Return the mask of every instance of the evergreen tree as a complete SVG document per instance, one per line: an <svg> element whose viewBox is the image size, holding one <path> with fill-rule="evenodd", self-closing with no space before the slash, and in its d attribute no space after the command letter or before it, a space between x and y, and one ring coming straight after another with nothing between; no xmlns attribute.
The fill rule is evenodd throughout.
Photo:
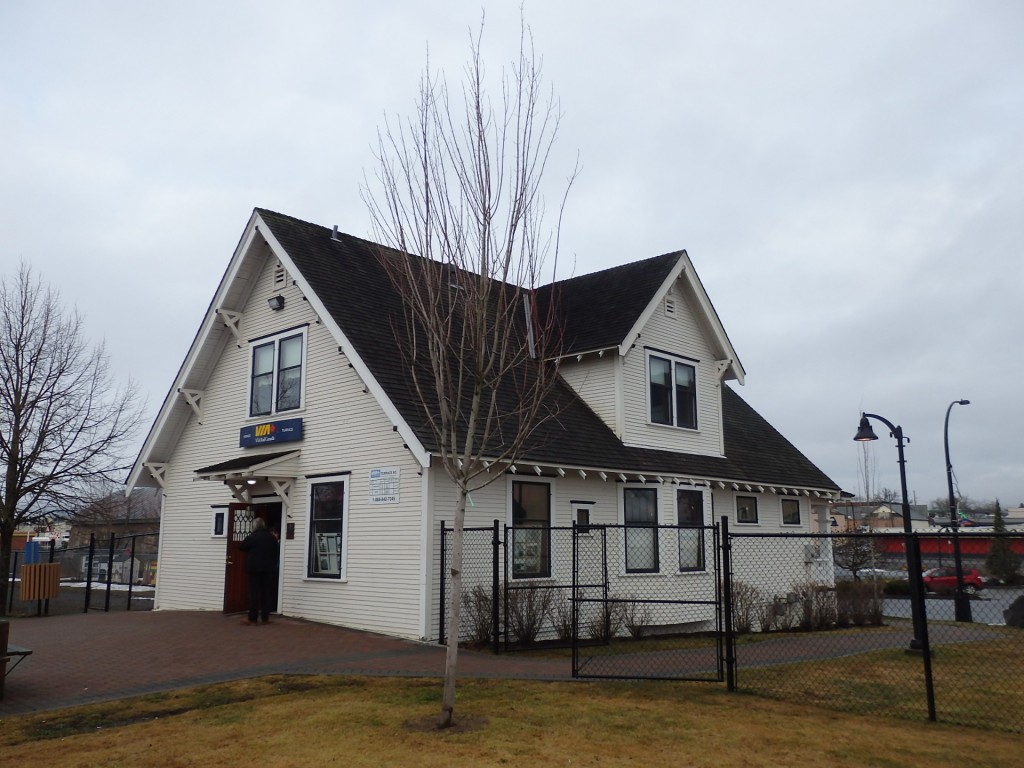
<svg viewBox="0 0 1024 768"><path fill-rule="evenodd" d="M985 562L986 567L991 574L1005 583L1011 584L1016 583L1020 576L1019 571L1021 564L1021 557L1012 551L1010 539L999 535L1007 532L998 498L995 503L993 528L996 535L993 539L990 550Z"/></svg>

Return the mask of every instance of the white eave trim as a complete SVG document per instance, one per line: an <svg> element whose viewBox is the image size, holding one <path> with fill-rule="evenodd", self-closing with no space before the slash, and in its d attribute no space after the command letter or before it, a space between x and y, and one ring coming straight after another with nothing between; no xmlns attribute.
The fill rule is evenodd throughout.
<svg viewBox="0 0 1024 768"><path fill-rule="evenodd" d="M666 295L674 283L684 274L696 297L699 307L722 353L722 358L729 365L720 372L723 376L730 372L740 385L744 384L745 372L718 316L685 250L680 253L676 264L618 347L619 356L625 356L637 341L642 329L662 306Z"/></svg>

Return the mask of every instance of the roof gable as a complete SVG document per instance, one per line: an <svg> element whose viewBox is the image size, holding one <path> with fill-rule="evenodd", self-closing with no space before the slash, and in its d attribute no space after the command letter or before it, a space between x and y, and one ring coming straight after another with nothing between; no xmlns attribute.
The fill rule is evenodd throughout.
<svg viewBox="0 0 1024 768"><path fill-rule="evenodd" d="M380 257L412 258L371 242L267 210L256 209L222 280L204 321L134 467L128 484L134 484L159 443L165 456L176 438L173 423L189 419L190 409L176 391L192 381L193 372L218 356L227 333L216 312L227 298L239 292L236 277L245 273L247 259L265 259L268 249L284 263L314 310L336 338L344 353L411 449L426 466L435 447L420 404L399 362L395 332L402 314L402 301L380 262ZM561 378L551 395L553 417L540 427L521 460L574 467L698 476L837 490L837 486L727 387L722 387L725 457L718 457L627 447ZM620 344L636 331L678 277L684 273L713 328L722 329L684 251L680 251L548 286L538 292L544 301L557 300L573 350L589 344ZM516 395L512 385L498 394L511 404ZM601 327L592 332L587 323L603 319ZM615 302L616 311L608 311L609 302ZM234 306L245 302L239 293Z"/></svg>

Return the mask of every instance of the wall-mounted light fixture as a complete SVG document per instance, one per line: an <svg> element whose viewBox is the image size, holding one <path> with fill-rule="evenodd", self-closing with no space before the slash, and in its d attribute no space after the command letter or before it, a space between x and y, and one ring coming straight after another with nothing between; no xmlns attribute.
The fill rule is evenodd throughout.
<svg viewBox="0 0 1024 768"><path fill-rule="evenodd" d="M254 478L250 478L246 480L247 484L251 486L256 484L257 480Z"/></svg>
<svg viewBox="0 0 1024 768"><path fill-rule="evenodd" d="M278 311L283 309L286 301L282 295L275 295L268 298L268 305L271 310Z"/></svg>

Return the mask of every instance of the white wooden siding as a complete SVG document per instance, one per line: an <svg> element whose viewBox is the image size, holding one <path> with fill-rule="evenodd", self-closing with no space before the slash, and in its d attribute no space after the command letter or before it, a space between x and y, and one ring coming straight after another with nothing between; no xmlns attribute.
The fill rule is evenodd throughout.
<svg viewBox="0 0 1024 768"><path fill-rule="evenodd" d="M617 434L621 436L619 397L621 384L619 359L618 355L612 352L600 357L592 355L577 362L574 358L563 360L559 366L559 372L563 378L601 419Z"/></svg>
<svg viewBox="0 0 1024 768"><path fill-rule="evenodd" d="M693 304L680 289L678 280L670 293L675 300L675 313L669 317L660 309L654 313L642 330L636 343L624 357L622 366L624 421L623 439L627 444L696 454L717 456L722 454L721 391L712 348L707 334L698 321L693 309ZM696 361L698 429L691 430L649 423L648 389L649 385L645 349L650 348Z"/></svg>
<svg viewBox="0 0 1024 768"><path fill-rule="evenodd" d="M283 290L273 285L273 259L267 259L245 308L241 325L243 339L252 339L308 323L304 409L258 419L248 418L246 397L250 362L249 344L228 343L207 384L203 401L204 423L200 425L192 415L169 462L156 608L222 609L226 539L210 537L210 506L232 502L228 489L219 482L193 480L193 470L260 450L238 448L239 429L246 424L300 416L304 421L304 440L272 447L300 449L300 474L292 491L289 523L295 523L295 539L282 539L281 611L288 615L409 637L422 634L421 483L420 468L372 396L366 393L333 339L291 281ZM348 541L343 545L348 558L347 581L306 579L306 547L309 485L304 476L349 473ZM384 466L400 468L400 504L369 505L369 470ZM265 300L278 291L287 298L284 310L272 312Z"/></svg>

